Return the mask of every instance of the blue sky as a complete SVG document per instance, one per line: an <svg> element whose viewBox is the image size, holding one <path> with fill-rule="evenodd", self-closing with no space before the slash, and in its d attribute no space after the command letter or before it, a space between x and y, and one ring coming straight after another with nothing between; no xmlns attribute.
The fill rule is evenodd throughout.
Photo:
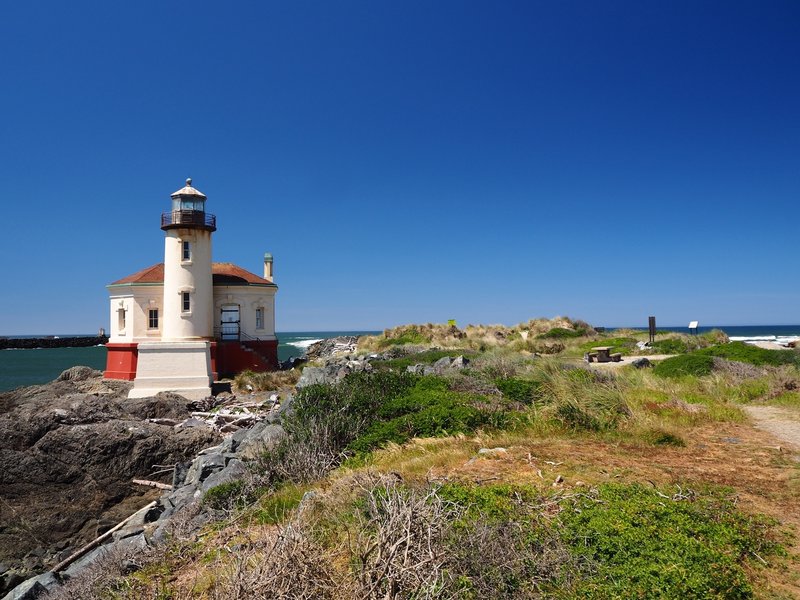
<svg viewBox="0 0 800 600"><path fill-rule="evenodd" d="M794 1L738 2L583 1L547 2L370 2L5 2L0 10L0 192L4 226L0 241L0 335L92 332L108 323L106 283L162 260L163 240L158 217L188 175L208 197L207 210L218 215L214 260L232 261L259 274L264 251L275 255L278 330L378 329L408 322L510 323L563 313L599 325L644 325L653 313L661 325L799 323L800 304L797 249L800 196L800 4Z"/></svg>

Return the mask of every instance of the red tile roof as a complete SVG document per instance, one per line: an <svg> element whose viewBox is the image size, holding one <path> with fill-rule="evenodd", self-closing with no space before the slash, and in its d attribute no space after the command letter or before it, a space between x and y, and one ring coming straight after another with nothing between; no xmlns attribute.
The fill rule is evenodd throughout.
<svg viewBox="0 0 800 600"><path fill-rule="evenodd" d="M274 285L273 283L238 266L232 263L212 263L212 269L213 285L236 285L251 284ZM109 285L140 284L163 284L164 278L164 263L158 263L114 282Z"/></svg>

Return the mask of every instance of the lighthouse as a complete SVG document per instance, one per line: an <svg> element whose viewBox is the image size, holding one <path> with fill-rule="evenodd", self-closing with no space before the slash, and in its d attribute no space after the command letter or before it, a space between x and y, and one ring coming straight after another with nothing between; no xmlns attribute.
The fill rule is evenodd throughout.
<svg viewBox="0 0 800 600"><path fill-rule="evenodd" d="M278 340L275 333L275 295L278 289L273 276L273 257L271 253L263 254L263 277L231 262L212 262L212 235L217 227L216 217L206 212L207 197L193 186L190 178L184 187L172 194L169 210L161 214L161 228L164 232L163 261L108 284L110 307L110 336L104 378L134 381L129 397L145 397L164 391L176 392L190 399L205 398L211 393L211 383L217 375L231 376L244 370L265 371L278 369Z"/></svg>
<svg viewBox="0 0 800 600"><path fill-rule="evenodd" d="M163 279L163 321L160 341L139 343L136 376L129 397L134 398L151 396L163 390L169 390L191 399L201 399L210 395L213 382L210 345L213 339L213 294L211 236L216 229L216 217L205 210L206 196L192 186L192 179L186 179L186 186L171 194L171 209L161 215L161 228L165 233Z"/></svg>

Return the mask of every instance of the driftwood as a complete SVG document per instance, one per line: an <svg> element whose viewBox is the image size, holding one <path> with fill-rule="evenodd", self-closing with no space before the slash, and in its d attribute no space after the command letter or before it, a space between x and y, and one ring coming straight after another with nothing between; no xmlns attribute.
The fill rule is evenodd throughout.
<svg viewBox="0 0 800 600"><path fill-rule="evenodd" d="M172 485L154 481L149 480L133 479L132 483L152 487L164 490L170 490L174 489Z"/></svg>
<svg viewBox="0 0 800 600"><path fill-rule="evenodd" d="M93 549L111 536L115 532L123 527L134 516L141 511L149 509L156 505L158 501L153 501L146 506L132 514L112 528L91 542L84 546L51 569L51 573L57 573L61 571Z"/></svg>

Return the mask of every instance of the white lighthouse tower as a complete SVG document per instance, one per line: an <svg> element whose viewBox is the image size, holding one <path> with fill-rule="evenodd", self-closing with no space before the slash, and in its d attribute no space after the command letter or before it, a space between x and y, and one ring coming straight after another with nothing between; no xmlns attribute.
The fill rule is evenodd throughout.
<svg viewBox="0 0 800 600"><path fill-rule="evenodd" d="M210 343L213 339L213 295L211 235L216 229L216 217L205 212L206 196L192 186L192 180L187 178L185 187L173 193L171 210L162 214L161 229L165 231L162 329L160 341L138 343L138 363L133 387L128 396L134 398L151 396L163 390L173 391L191 399L200 399L211 395L212 373L210 351Z"/></svg>

